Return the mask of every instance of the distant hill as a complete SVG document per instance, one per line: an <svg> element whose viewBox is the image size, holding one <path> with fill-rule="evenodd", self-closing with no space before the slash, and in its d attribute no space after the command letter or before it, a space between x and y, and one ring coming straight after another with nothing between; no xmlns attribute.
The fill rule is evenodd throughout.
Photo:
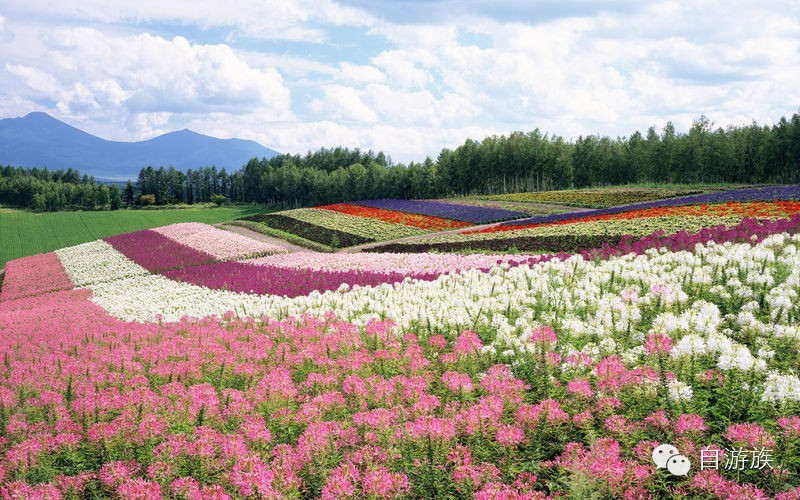
<svg viewBox="0 0 800 500"><path fill-rule="evenodd" d="M251 158L270 158L280 153L249 140L233 139L220 139L200 134L187 129L168 133L145 141L133 142L109 141L82 131L41 112L33 112L21 118L0 119L0 164L27 167L47 167L51 169L77 168L81 172L98 178L116 180L131 178L135 179L140 169L147 166L171 166L183 170L208 166L225 167L231 170L239 169Z"/></svg>

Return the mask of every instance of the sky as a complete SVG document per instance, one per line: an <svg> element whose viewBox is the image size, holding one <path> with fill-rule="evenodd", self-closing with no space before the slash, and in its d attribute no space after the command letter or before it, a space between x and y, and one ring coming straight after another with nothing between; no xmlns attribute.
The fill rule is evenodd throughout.
<svg viewBox="0 0 800 500"><path fill-rule="evenodd" d="M672 121L678 131L688 131L694 120L705 114L717 127L773 123L800 110L800 1L468 0L240 0L214 1L182 0L3 0L0 10L0 118L17 117L38 110L108 140L135 141L186 128L217 137L251 139L283 153L303 153L323 147L346 146L385 152L396 162L420 161L473 139L535 129L572 140L588 133L621 138Z"/></svg>

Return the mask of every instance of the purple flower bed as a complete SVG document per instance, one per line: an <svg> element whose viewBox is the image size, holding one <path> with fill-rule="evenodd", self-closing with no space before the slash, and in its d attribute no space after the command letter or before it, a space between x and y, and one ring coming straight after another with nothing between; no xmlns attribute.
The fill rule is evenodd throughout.
<svg viewBox="0 0 800 500"><path fill-rule="evenodd" d="M620 206L575 213L561 213L516 220L505 222L502 226L513 226L556 222L578 218L620 213L635 210L651 208L715 203L760 201L793 200L800 199L800 185L792 185L788 186L776 186L761 188L744 189L694 195Z"/></svg>
<svg viewBox="0 0 800 500"><path fill-rule="evenodd" d="M517 212L493 207L471 206L432 201L389 199L378 199L352 202L352 204L375 208L444 218L474 223L485 223L515 218L524 217L525 213Z"/></svg>
<svg viewBox="0 0 800 500"><path fill-rule="evenodd" d="M221 289L229 291L294 297L308 294L316 290L321 292L339 289L342 284L368 286L375 286L385 283L395 283L403 281L406 277L430 281L438 277L439 273L416 273L409 275L396 272L386 273L360 270L340 271L326 271L310 269L297 269L249 264L233 261L226 261L204 265L172 270L161 274L168 278L214 289Z"/></svg>
<svg viewBox="0 0 800 500"><path fill-rule="evenodd" d="M704 244L710 241L721 244L726 242L741 243L757 243L769 236L779 233L795 234L800 232L800 215L793 215L790 219L762 220L751 218L745 218L739 224L732 226L721 225L705 228L696 233L691 233L684 231L667 235L661 231L639 238L628 236L623 236L621 241L615 246L605 245L598 249L586 250L580 253L585 259L604 258L632 253L643 254L647 249L665 247L671 251L693 250L695 245L699 243Z"/></svg>
<svg viewBox="0 0 800 500"><path fill-rule="evenodd" d="M190 266L195 266L212 262L216 260L213 256L177 242L157 232L150 230L144 230L108 237L103 239L125 256L151 272L158 272Z"/></svg>

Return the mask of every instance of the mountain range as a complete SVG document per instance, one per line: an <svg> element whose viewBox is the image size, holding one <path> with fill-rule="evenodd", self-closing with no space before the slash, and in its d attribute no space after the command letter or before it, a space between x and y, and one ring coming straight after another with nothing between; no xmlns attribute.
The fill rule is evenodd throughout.
<svg viewBox="0 0 800 500"><path fill-rule="evenodd" d="M239 169L252 158L270 158L280 153L253 141L238 139L220 139L197 133L187 129L164 134L148 140L135 142L125 142L105 140L62 122L43 112L33 112L23 117L0 119L0 165L57 169L77 168L82 174L92 175L99 179L116 180L135 179L140 169L149 166L157 167L170 165L182 170L214 166L231 170Z"/></svg>

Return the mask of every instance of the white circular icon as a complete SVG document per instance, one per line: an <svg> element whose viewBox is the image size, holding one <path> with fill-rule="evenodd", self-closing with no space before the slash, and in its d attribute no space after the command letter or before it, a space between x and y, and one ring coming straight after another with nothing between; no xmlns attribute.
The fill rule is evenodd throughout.
<svg viewBox="0 0 800 500"><path fill-rule="evenodd" d="M668 460L672 457L679 454L677 448L672 445L668 444L662 444L655 448L652 454L653 460L659 469L667 467Z"/></svg>
<svg viewBox="0 0 800 500"><path fill-rule="evenodd" d="M686 457L682 455L674 455L668 460L667 464L667 468L670 473L677 476L686 476L691 466L690 460Z"/></svg>

